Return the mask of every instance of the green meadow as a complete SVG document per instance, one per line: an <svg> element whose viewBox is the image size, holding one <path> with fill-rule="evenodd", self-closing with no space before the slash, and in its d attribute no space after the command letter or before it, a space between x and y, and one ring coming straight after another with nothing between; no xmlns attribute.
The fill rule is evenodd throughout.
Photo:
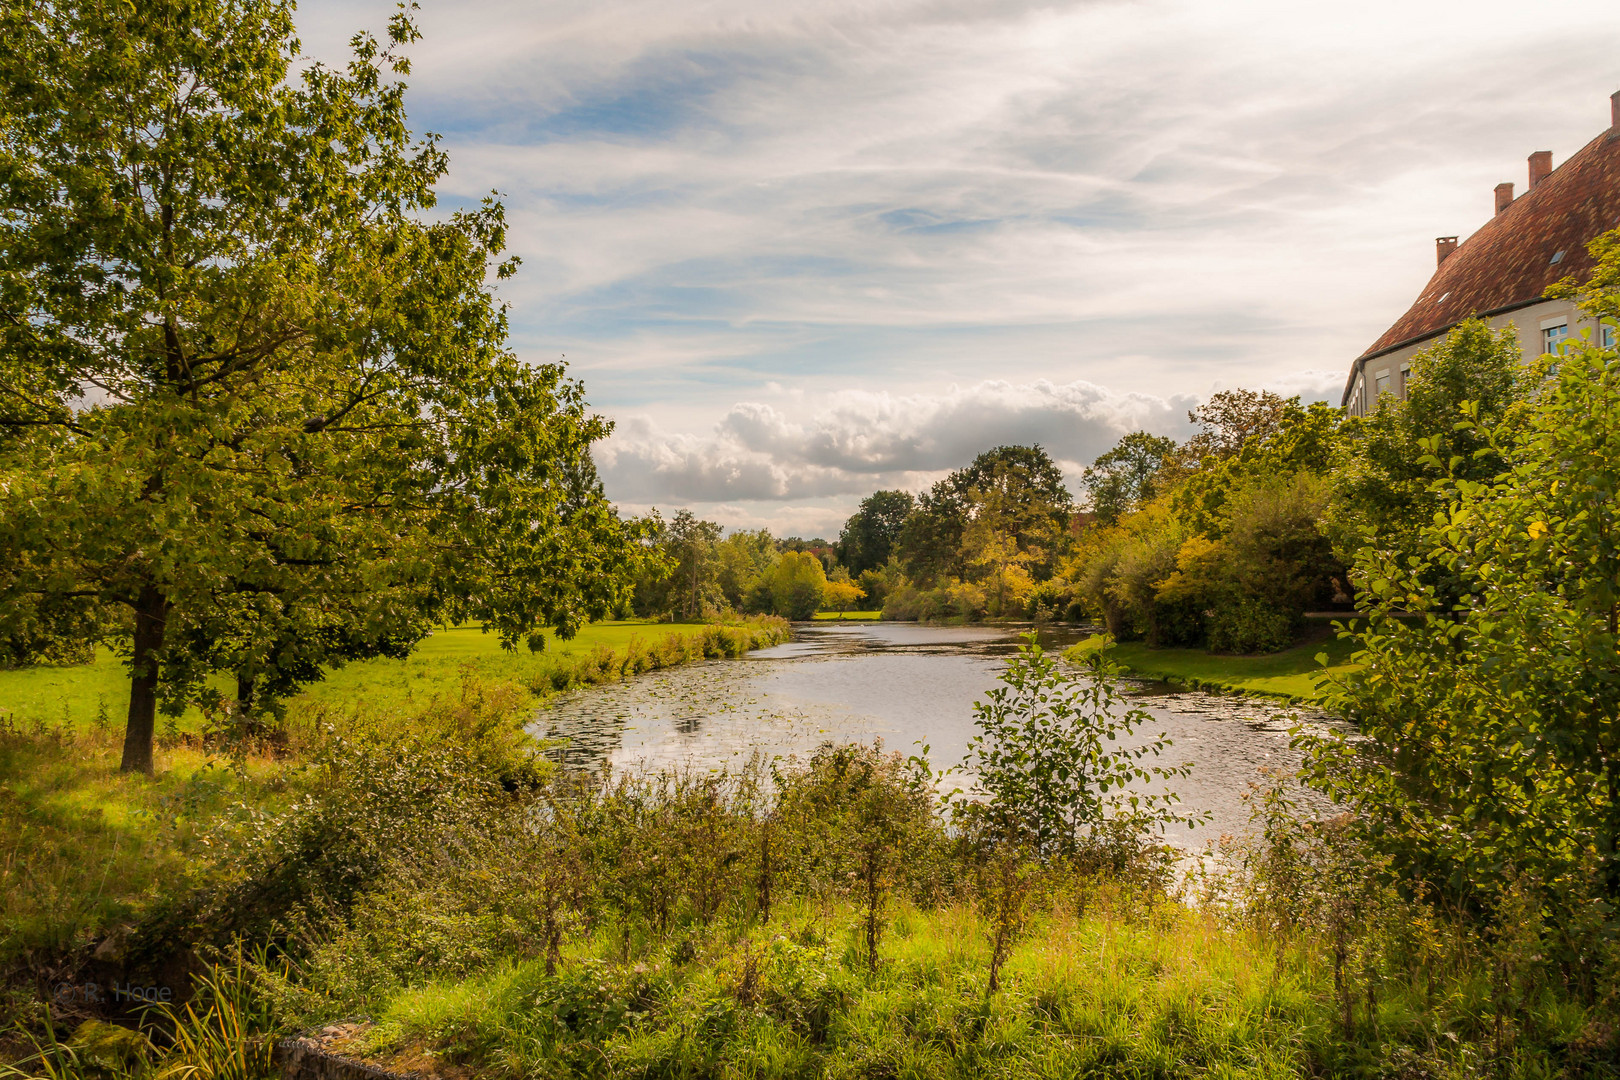
<svg viewBox="0 0 1620 1080"><path fill-rule="evenodd" d="M352 707L363 700L372 705L400 706L421 702L456 686L467 672L482 678L532 686L579 659L608 650L624 653L633 642L651 647L670 635L692 634L701 625L638 620L591 623L571 639L563 640L547 630L545 650L533 653L520 643L516 650L502 649L498 636L473 625L440 629L427 638L405 660L379 659L353 662L329 671L325 680L307 688L299 699L333 708ZM128 672L123 660L109 649L99 648L92 663L81 665L43 665L14 670L0 670L0 715L23 727L122 727L129 694ZM199 731L205 718L193 707L176 721L180 731ZM234 693L234 685L221 676L213 685L223 694Z"/></svg>
<svg viewBox="0 0 1620 1080"><path fill-rule="evenodd" d="M1237 656L1213 654L1200 649L1176 648L1153 649L1140 642L1112 643L1108 654L1132 675L1179 684L1189 688L1253 694L1305 702L1321 701L1327 680L1356 669L1349 661L1354 645L1335 636L1307 642L1279 652L1261 655ZM1070 648L1065 655L1072 660L1105 644L1105 638L1099 634ZM1318 659L1325 654L1326 665Z"/></svg>

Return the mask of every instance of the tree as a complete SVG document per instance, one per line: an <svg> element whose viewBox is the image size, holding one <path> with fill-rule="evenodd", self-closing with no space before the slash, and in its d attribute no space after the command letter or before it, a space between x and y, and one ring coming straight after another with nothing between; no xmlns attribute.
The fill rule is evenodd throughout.
<svg viewBox="0 0 1620 1080"><path fill-rule="evenodd" d="M1062 535L1072 511L1072 498L1064 485L1062 472L1039 445L997 447L978 455L969 467L955 471L922 496L901 531L896 549L907 575L921 585L952 577L961 577L970 567L964 552L965 533L987 507L997 515L997 528L1010 533L1018 550L1026 552L1037 546L1055 547L1054 537Z"/></svg>
<svg viewBox="0 0 1620 1080"><path fill-rule="evenodd" d="M1405 549L1443 506L1436 482L1449 478L1488 481L1503 469L1502 457L1483 434L1516 414L1536 383L1525 369L1518 337L1511 327L1498 332L1476 318L1458 325L1439 342L1413 356L1405 401L1383 396L1372 415L1346 421L1337 459L1332 470L1334 493L1334 542L1346 560L1371 538L1380 544ZM1445 441L1448 455L1442 460L1424 444L1437 436ZM1461 428L1464 402L1472 402L1475 419Z"/></svg>
<svg viewBox="0 0 1620 1080"><path fill-rule="evenodd" d="M1201 461L1201 465L1174 488L1171 501L1176 514L1193 530L1214 538L1224 536L1230 527L1229 501L1234 492L1256 483L1274 483L1306 471L1324 477L1333 469L1335 457L1341 450L1344 412L1319 401L1303 408L1295 398L1286 401L1276 424L1269 431L1250 435L1236 453Z"/></svg>
<svg viewBox="0 0 1620 1080"><path fill-rule="evenodd" d="M1354 575L1370 620L1355 658L1361 670L1342 685L1334 703L1356 724L1357 737L1319 741L1313 749L1312 780L1355 813L1377 845L1393 856L1405 879L1441 890L1455 902L1492 908L1515 872L1545 884L1563 926L1595 914L1613 930L1620 880L1620 511L1620 362L1612 352L1577 348L1523 416L1469 429L1484 409L1469 403L1459 411L1457 438L1482 447L1483 455L1459 456L1448 439L1431 439L1421 465L1442 475L1426 492L1440 509L1411 533L1403 549L1371 543L1357 553ZM1502 472L1484 481L1465 474L1486 457L1504 462Z"/></svg>
<svg viewBox="0 0 1620 1080"><path fill-rule="evenodd" d="M1298 397L1286 399L1272 392L1235 389L1214 393L1207 402L1188 412L1189 422L1200 425L1203 429L1189 440L1183 449L1185 456L1195 462L1209 455L1219 459L1233 456L1250 440L1264 440L1278 430L1287 416L1299 406Z"/></svg>
<svg viewBox="0 0 1620 1080"><path fill-rule="evenodd" d="M482 620L509 646L548 625L564 636L611 609L634 561L634 538L596 485L588 447L610 431L558 365L524 365L506 348L506 315L485 281L504 244L504 213L492 198L475 210L429 214L447 160L432 139L412 143L404 112L400 48L417 36L403 12L390 23L387 46L359 34L347 68L299 67L291 4L274 0L37 3L20 0L0 11L0 74L9 90L0 115L0 431L0 549L16 556L0 579L0 622L36 627L95 626L124 649L132 679L123 768L150 772L155 709L180 710L211 671L308 673L326 662L416 639L437 620Z"/></svg>
<svg viewBox="0 0 1620 1080"><path fill-rule="evenodd" d="M892 553L908 515L913 511L916 501L910 493L899 491L879 491L863 499L854 515L848 519L840 536L837 549L840 562L854 575L858 576L866 571L884 566Z"/></svg>
<svg viewBox="0 0 1620 1080"><path fill-rule="evenodd" d="M944 798L962 832L987 850L992 877L983 899L991 925L990 990L998 989L1000 969L1023 922L1023 902L1029 886L1024 854L1044 862L1089 852L1094 857L1111 842L1110 832L1124 829L1133 839L1172 823L1195 824L1195 820L1175 813L1176 794L1130 791L1132 786L1188 777L1191 764L1165 767L1150 763L1172 744L1163 734L1139 740L1131 736L1150 716L1140 708L1128 708L1117 686L1118 670L1100 648L1085 653L1082 677L1074 679L1046 654L1031 631L998 678L999 685L974 704L976 730L956 771L973 777L975 792L954 791Z"/></svg>
<svg viewBox="0 0 1620 1080"><path fill-rule="evenodd" d="M841 581L829 580L822 588L822 606L830 610L843 612L851 610L857 602L864 598L866 594L859 586L846 579Z"/></svg>
<svg viewBox="0 0 1620 1080"><path fill-rule="evenodd" d="M720 600L717 578L719 566L716 549L722 535L721 526L714 522L698 519L687 509L678 512L665 531L663 543L673 564L673 579L672 610L687 619L699 619Z"/></svg>
<svg viewBox="0 0 1620 1080"><path fill-rule="evenodd" d="M782 554L773 572L772 595L775 613L794 620L808 620L820 606L826 581L821 561L811 552L790 552Z"/></svg>
<svg viewBox="0 0 1620 1080"><path fill-rule="evenodd" d="M770 610L769 588L771 571L778 556L775 540L767 530L762 529L754 531L740 530L723 539L717 547L718 583L726 603L734 610L760 614Z"/></svg>
<svg viewBox="0 0 1620 1080"><path fill-rule="evenodd" d="M1115 447L1101 455L1084 472L1081 482L1089 494L1091 508L1101 525L1112 525L1124 515L1151 500L1158 492L1157 475L1176 457L1177 445L1173 439L1151 435L1143 430L1126 434Z"/></svg>

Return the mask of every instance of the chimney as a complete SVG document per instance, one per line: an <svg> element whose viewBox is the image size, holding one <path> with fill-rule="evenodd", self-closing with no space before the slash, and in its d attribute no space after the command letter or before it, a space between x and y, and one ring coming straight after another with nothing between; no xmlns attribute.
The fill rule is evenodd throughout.
<svg viewBox="0 0 1620 1080"><path fill-rule="evenodd" d="M1456 250L1458 243L1458 236L1436 238L1437 267L1444 262L1449 255Z"/></svg>
<svg viewBox="0 0 1620 1080"><path fill-rule="evenodd" d="M1533 189L1549 175L1552 170L1552 151L1539 151L1529 155L1529 188Z"/></svg>
<svg viewBox="0 0 1620 1080"><path fill-rule="evenodd" d="M1510 206L1514 198L1513 190L1515 185L1510 182L1499 183L1495 188L1495 213L1499 215Z"/></svg>
<svg viewBox="0 0 1620 1080"><path fill-rule="evenodd" d="M1612 128L1620 129L1620 91L1616 91L1611 97Z"/></svg>

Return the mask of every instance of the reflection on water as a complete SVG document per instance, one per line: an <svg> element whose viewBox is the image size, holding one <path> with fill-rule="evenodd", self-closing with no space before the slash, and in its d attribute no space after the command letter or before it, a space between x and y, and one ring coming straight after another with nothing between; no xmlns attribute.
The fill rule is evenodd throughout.
<svg viewBox="0 0 1620 1080"><path fill-rule="evenodd" d="M735 660L704 662L576 692L541 710L531 730L544 737L568 740L560 755L574 765L735 767L754 755L804 755L824 741L882 741L887 748L911 754L926 746L935 769L959 763L973 728L972 704L991 688L1018 638L1003 628L927 626L892 624L797 625L794 641ZM1173 692L1158 684L1134 684L1133 700L1154 717L1138 734L1147 738L1163 730L1175 743L1161 763L1193 762L1192 776L1173 783L1186 809L1211 812L1209 825L1177 839L1199 846L1219 832L1241 832L1249 817L1242 795L1261 767L1293 768L1299 759L1289 747L1288 728L1296 718L1323 723L1326 718L1255 701L1197 693ZM1044 647L1062 649L1086 634L1062 629L1041 631Z"/></svg>

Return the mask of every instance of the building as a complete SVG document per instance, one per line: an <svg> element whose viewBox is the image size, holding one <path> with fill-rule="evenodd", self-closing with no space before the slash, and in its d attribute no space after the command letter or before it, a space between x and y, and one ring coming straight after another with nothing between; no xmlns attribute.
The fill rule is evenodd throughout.
<svg viewBox="0 0 1620 1080"><path fill-rule="evenodd" d="M1511 182L1495 186L1495 216L1460 245L1456 236L1437 238L1437 269L1415 303L1351 366L1341 405L1352 414L1363 415L1375 407L1379 394L1387 392L1404 399L1411 355L1432 344L1460 321L1477 315L1497 329L1514 324L1527 357L1556 350L1569 337L1583 333L1608 348L1615 344L1615 326L1593 324L1571 300L1548 299L1547 290L1569 274L1582 279L1593 265L1586 246L1595 237L1620 226L1620 94L1611 98L1612 126L1555 169L1550 151L1539 151L1529 156L1528 190L1515 199Z"/></svg>

